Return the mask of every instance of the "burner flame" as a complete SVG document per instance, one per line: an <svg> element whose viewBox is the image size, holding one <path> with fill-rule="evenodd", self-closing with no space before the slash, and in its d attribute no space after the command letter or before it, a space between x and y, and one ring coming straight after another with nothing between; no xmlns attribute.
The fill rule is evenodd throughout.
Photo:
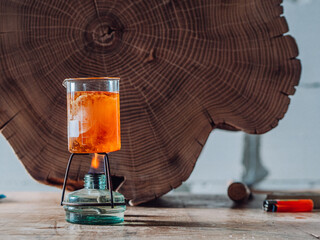
<svg viewBox="0 0 320 240"><path fill-rule="evenodd" d="M98 169L100 164L99 163L99 157L97 156L100 156L96 153L95 152L93 158L92 156L91 168Z"/></svg>

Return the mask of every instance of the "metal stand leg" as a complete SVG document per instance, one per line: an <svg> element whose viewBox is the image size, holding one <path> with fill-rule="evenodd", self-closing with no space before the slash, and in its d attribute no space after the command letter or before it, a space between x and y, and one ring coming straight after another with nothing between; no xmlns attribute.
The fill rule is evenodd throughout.
<svg viewBox="0 0 320 240"><path fill-rule="evenodd" d="M84 203L65 203L64 200L65 191L67 184L68 177L69 171L71 164L74 155L88 155L90 154L82 153L72 153L69 158L66 171L64 180L62 193L61 202L60 201L61 206L65 205L82 206L111 206L113 209L115 205L120 206L125 205L125 202L121 203L114 203L111 177L109 160L108 153L101 153L99 154L104 154L104 173L107 181L108 187L107 187L110 192L110 198L111 203L88 203L90 204Z"/></svg>
<svg viewBox="0 0 320 240"><path fill-rule="evenodd" d="M69 158L69 161L68 162L66 171L63 185L63 189L62 194L61 201L60 205L63 206L64 197L65 193L66 183L67 183L68 175L70 167L74 154L75 153L72 153Z"/></svg>
<svg viewBox="0 0 320 240"><path fill-rule="evenodd" d="M110 192L111 204L111 208L114 208L114 204L112 188L111 175L110 170L110 166L109 162L108 153L105 153L104 160L104 170L106 178L106 179L108 182L108 188Z"/></svg>

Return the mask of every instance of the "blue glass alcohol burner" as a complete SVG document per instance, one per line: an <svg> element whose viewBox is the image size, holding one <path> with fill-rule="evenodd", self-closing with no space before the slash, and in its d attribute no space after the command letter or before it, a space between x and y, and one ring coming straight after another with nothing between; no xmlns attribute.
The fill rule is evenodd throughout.
<svg viewBox="0 0 320 240"><path fill-rule="evenodd" d="M125 199L123 195L117 192L113 192L113 199L114 207L110 206L111 200L110 192L106 188L106 178L104 173L90 173L85 175L84 182L84 188L73 192L67 195L66 199L64 202L64 207L66 214L66 221L71 223L82 224L101 225L105 225L123 222L124 218L124 211L126 210L126 206L124 205ZM103 206L104 202L107 206ZM82 203L83 205L77 205ZM89 206L84 206L87 204ZM96 206L93 204L97 204Z"/></svg>

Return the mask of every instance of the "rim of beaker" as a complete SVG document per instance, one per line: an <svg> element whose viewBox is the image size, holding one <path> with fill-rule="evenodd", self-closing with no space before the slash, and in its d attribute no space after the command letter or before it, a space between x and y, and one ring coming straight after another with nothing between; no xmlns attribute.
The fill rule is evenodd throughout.
<svg viewBox="0 0 320 240"><path fill-rule="evenodd" d="M79 78L66 78L62 83L63 86L66 87L66 82L75 81L81 81L86 80L84 81L97 80L114 80L119 81L120 79L120 77L81 77Z"/></svg>

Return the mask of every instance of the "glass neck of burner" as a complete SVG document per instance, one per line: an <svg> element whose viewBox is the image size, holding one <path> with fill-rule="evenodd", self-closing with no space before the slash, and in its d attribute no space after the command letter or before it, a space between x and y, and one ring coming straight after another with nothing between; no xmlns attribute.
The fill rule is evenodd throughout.
<svg viewBox="0 0 320 240"><path fill-rule="evenodd" d="M88 173L90 174L86 174L84 178L84 187L87 189L101 189L105 190L106 188L106 178L104 174L105 173L94 174Z"/></svg>

